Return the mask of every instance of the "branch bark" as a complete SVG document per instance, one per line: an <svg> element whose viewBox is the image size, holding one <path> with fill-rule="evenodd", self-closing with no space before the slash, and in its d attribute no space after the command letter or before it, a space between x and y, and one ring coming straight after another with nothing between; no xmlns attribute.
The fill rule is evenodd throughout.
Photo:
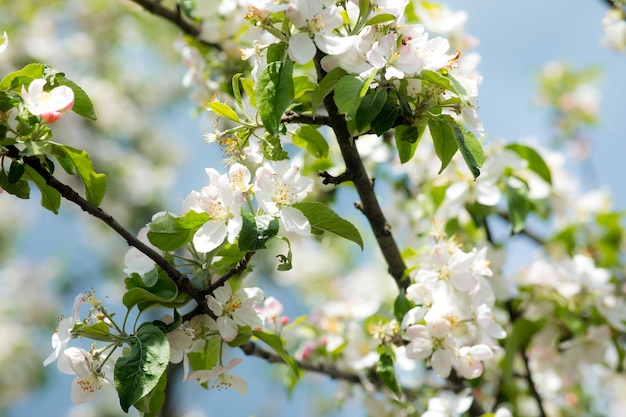
<svg viewBox="0 0 626 417"><path fill-rule="evenodd" d="M350 133L345 119L339 112L334 101L334 95L331 93L324 98L324 104L328 112L329 126L333 129L346 166L346 170L356 189L361 200L361 210L369 222L378 244L388 266L388 270L400 289L406 289L409 283L404 274L406 267L392 233L391 228L383 213L374 190L373 181L369 178L353 138ZM319 81L327 74L321 67L321 60L325 54L318 50L315 59L315 64Z"/></svg>

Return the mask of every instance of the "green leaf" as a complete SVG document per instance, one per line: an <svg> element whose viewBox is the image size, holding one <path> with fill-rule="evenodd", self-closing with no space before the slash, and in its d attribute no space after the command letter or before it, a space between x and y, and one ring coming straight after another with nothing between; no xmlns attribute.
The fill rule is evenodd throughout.
<svg viewBox="0 0 626 417"><path fill-rule="evenodd" d="M397 103L391 102L387 102L379 113L376 117L371 123L371 127L376 135L382 135L394 126L397 117L400 113L400 107Z"/></svg>
<svg viewBox="0 0 626 417"><path fill-rule="evenodd" d="M458 147L462 155L474 178L477 178L480 174L479 168L484 162L484 157L482 147L480 143L470 131L461 128L458 124L454 123L452 127L457 144Z"/></svg>
<svg viewBox="0 0 626 417"><path fill-rule="evenodd" d="M212 369L217 365L221 350L222 339L218 336L208 338L204 347L202 350L188 353L188 358L192 369L197 370Z"/></svg>
<svg viewBox="0 0 626 417"><path fill-rule="evenodd" d="M303 75L301 76L297 76L293 78L294 88L294 98L296 99L300 97L306 93L312 91L316 88L316 84L310 76Z"/></svg>
<svg viewBox="0 0 626 417"><path fill-rule="evenodd" d="M396 298L394 302L394 315L398 322L402 322L402 320L408 311L415 306L409 299L407 299L404 292L401 292Z"/></svg>
<svg viewBox="0 0 626 417"><path fill-rule="evenodd" d="M173 216L168 213L153 220L149 225L148 240L155 246L164 251L174 251L184 246L191 241L194 235L206 222L210 220L210 216L204 212L198 212L191 210L181 217Z"/></svg>
<svg viewBox="0 0 626 417"><path fill-rule="evenodd" d="M68 146L52 143L52 153L57 159L67 173L74 174L74 168L75 168L85 187L87 200L94 205L99 206L103 199L106 191L107 182L105 174L97 173L94 169L93 164L87 152L83 150L73 148Z"/></svg>
<svg viewBox="0 0 626 417"><path fill-rule="evenodd" d="M438 85L454 93L463 99L467 99L467 93L464 87L452 76L448 74L444 75L434 71L428 70L422 70L420 74L421 79L430 83Z"/></svg>
<svg viewBox="0 0 626 417"><path fill-rule="evenodd" d="M15 184L20 180L23 175L25 171L24 164L23 160L19 159L15 159L11 161L8 176L8 180L10 184Z"/></svg>
<svg viewBox="0 0 626 417"><path fill-rule="evenodd" d="M252 331L250 325L246 325L238 328L237 334L235 338L231 341L226 343L231 347L238 347L248 342L252 336Z"/></svg>
<svg viewBox="0 0 626 417"><path fill-rule="evenodd" d="M380 14L375 16L368 20L365 24L365 26L378 25L396 20L395 16L391 14Z"/></svg>
<svg viewBox="0 0 626 417"><path fill-rule="evenodd" d="M5 191L19 198L24 199L28 199L30 196L30 187L27 181L23 179L21 179L15 183L11 183L6 172L2 169L0 172L0 187Z"/></svg>
<svg viewBox="0 0 626 417"><path fill-rule="evenodd" d="M395 374L394 363L394 359L392 354L385 352L380 355L378 362L376 366L376 373L382 382L394 393L400 399L402 392Z"/></svg>
<svg viewBox="0 0 626 417"><path fill-rule="evenodd" d="M255 251L259 249L264 249L267 240L277 235L279 228L279 219L272 215L255 216L249 212L242 210L243 225L238 240L239 250L243 252Z"/></svg>
<svg viewBox="0 0 626 417"><path fill-rule="evenodd" d="M533 171L549 184L552 184L551 172L547 164L537 151L530 147L522 144L508 144L505 148L517 153L520 157L528 162L528 168Z"/></svg>
<svg viewBox="0 0 626 417"><path fill-rule="evenodd" d="M45 208L58 215L58 210L60 206L61 198L59 191L47 185L43 177L28 165L25 165L25 173L24 178L32 181L40 191L41 195L41 205Z"/></svg>
<svg viewBox="0 0 626 417"><path fill-rule="evenodd" d="M346 71L341 68L337 67L326 74L326 76L321 80L313 91L311 100L312 102L312 108L315 115L317 110L324 99L331 91L333 91L338 81L347 74Z"/></svg>
<svg viewBox="0 0 626 417"><path fill-rule="evenodd" d="M303 212L305 216L310 221L311 227L336 234L359 245L360 248L363 249L363 243L362 238L358 230L353 224L337 215L329 206L323 203L315 202L301 202L293 205L293 207Z"/></svg>
<svg viewBox="0 0 626 417"><path fill-rule="evenodd" d="M165 392L167 385L167 372L164 372L155 387L145 396L136 402L134 404L135 408L142 413L142 417L157 417L159 414L165 402Z"/></svg>
<svg viewBox="0 0 626 417"><path fill-rule="evenodd" d="M326 140L320 132L314 127L310 125L302 125L292 136L292 142L297 146L305 149L312 155L318 158L324 158L328 156L329 146Z"/></svg>
<svg viewBox="0 0 626 417"><path fill-rule="evenodd" d="M119 396L121 408L127 413L131 406L151 392L156 387L167 367L170 353L169 344L166 337L158 327L148 324L139 329L136 336L130 337L131 351L129 355L119 358L116 362L114 372L114 383Z"/></svg>
<svg viewBox="0 0 626 417"><path fill-rule="evenodd" d="M457 152L458 147L452 127L454 120L447 115L432 118L428 121L428 125L433 140L435 151L442 163L439 174L447 167L455 153Z"/></svg>
<svg viewBox="0 0 626 417"><path fill-rule="evenodd" d="M23 68L17 71L7 74L0 82L0 90L7 90L11 88L13 83L13 80L22 77L20 78L24 81L19 83L23 85L29 83L34 79L43 78L45 74L49 71L50 67L46 65L39 63L32 63L27 65ZM18 85L13 87L20 87Z"/></svg>
<svg viewBox="0 0 626 417"><path fill-rule="evenodd" d="M286 44L282 42L278 42L280 43L275 43L270 45L267 49L266 60L268 64L283 61L286 50Z"/></svg>
<svg viewBox="0 0 626 417"><path fill-rule="evenodd" d="M394 133L396 145L401 163L407 163L413 156L426 128L426 122L422 119L417 126L411 125L412 126L402 125L396 127Z"/></svg>
<svg viewBox="0 0 626 417"><path fill-rule="evenodd" d="M361 102L356 112L356 127L359 132L364 131L380 113L384 106L387 100L387 92L383 89L372 91L365 95L361 100Z"/></svg>
<svg viewBox="0 0 626 417"><path fill-rule="evenodd" d="M294 97L294 87L292 75L293 71L293 63L287 60L286 62L278 61L269 63L261 73L259 77L255 91L258 110L266 130L273 136L277 136L279 132L279 127L281 118L284 112L292 102Z"/></svg>
<svg viewBox="0 0 626 417"><path fill-rule="evenodd" d="M110 333L110 327L102 321L98 321L91 324L86 324L80 323L74 326L72 330L72 336L84 337L95 340L107 342L112 342L114 340Z"/></svg>
<svg viewBox="0 0 626 417"><path fill-rule="evenodd" d="M74 92L74 104L71 110L83 117L93 120L97 119L92 102L84 90L71 80L67 79L63 73L56 73L55 78L57 84L69 87Z"/></svg>
<svg viewBox="0 0 626 417"><path fill-rule="evenodd" d="M125 285L127 290L122 299L123 303L129 310L135 306L141 311L145 310L156 305L168 308L179 308L185 305L191 297L185 293L179 292L175 283L162 269L158 268L158 273L156 281L150 285L143 281L142 277L136 273L125 279Z"/></svg>
<svg viewBox="0 0 626 417"><path fill-rule="evenodd" d="M507 197L509 214L509 220L511 224L512 235L521 232L524 228L525 221L530 209L530 203L528 199L528 187L520 180L514 177L508 177L505 188Z"/></svg>
<svg viewBox="0 0 626 417"><path fill-rule="evenodd" d="M357 75L346 75L337 82L334 93L334 100L339 112L346 115L347 119L351 119L358 108L361 100L361 89L364 83Z"/></svg>
<svg viewBox="0 0 626 417"><path fill-rule="evenodd" d="M225 117L236 122L240 122L240 119L236 112L229 106L227 104L215 101L211 102L208 102L207 105L211 110L219 116Z"/></svg>
<svg viewBox="0 0 626 417"><path fill-rule="evenodd" d="M300 376L301 372L296 361L286 352L284 346L284 342L282 338L274 334L266 332L262 330L256 330L252 331L253 335L265 343L275 351L285 362L289 367L293 375L297 380Z"/></svg>
<svg viewBox="0 0 626 417"><path fill-rule="evenodd" d="M288 159L289 157L288 153L283 149L280 139L278 135L273 135L268 132L263 138L261 144L263 155L267 159L276 161L281 160Z"/></svg>

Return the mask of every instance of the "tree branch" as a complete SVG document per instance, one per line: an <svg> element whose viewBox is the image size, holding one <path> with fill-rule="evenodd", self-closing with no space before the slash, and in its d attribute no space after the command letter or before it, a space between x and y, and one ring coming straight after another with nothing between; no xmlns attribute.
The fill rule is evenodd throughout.
<svg viewBox="0 0 626 417"><path fill-rule="evenodd" d="M247 252L243 258L239 261L235 267L211 284L206 289L202 291L202 295L207 295L212 293L218 288L222 286L231 278L238 275L242 274L246 269L248 264L255 252L253 251L251 252Z"/></svg>
<svg viewBox="0 0 626 417"><path fill-rule="evenodd" d="M404 273L406 269L405 265L396 242L392 234L391 229L383 213L373 188L373 184L366 171L353 139L343 116L339 114L337 107L334 101L334 96L332 92L324 98L324 103L329 115L329 125L333 130L337 139L346 167L346 171L350 173L351 179L357 191L362 203L362 211L368 220L388 267L389 272L396 282L399 288L404 289L408 286L408 279L405 279ZM321 68L321 60L325 54L318 50L315 59L315 64L319 82L327 73Z"/></svg>
<svg viewBox="0 0 626 417"><path fill-rule="evenodd" d="M327 116L306 115L292 111L286 111L281 118L281 123L295 123L315 125L329 125L329 120Z"/></svg>
<svg viewBox="0 0 626 417"><path fill-rule="evenodd" d="M115 220L112 216L83 198L69 186L60 182L43 166L37 157L24 157L23 159L26 164L34 170L45 180L46 184L59 192L63 198L74 203L84 211L99 219L126 240L129 245L136 248L155 262L158 266L162 268L174 282L179 290L191 296L200 305L204 299L202 295L192 284L188 277L183 274L170 263L159 253L141 241ZM8 146L10 158L19 158L19 150L13 146Z"/></svg>
<svg viewBox="0 0 626 417"><path fill-rule="evenodd" d="M326 171L317 171L317 175L323 179L322 183L325 185L332 184L337 185L347 181L352 181L352 176L350 172L346 171L341 174L337 176L332 175Z"/></svg>
<svg viewBox="0 0 626 417"><path fill-rule="evenodd" d="M132 2L140 6L145 10L168 21L178 27L186 34L190 35L200 43L209 47L220 50L221 48L219 45L205 41L201 37L201 29L197 26L190 23L183 18L179 9L175 10L171 10L152 0L129 0Z"/></svg>

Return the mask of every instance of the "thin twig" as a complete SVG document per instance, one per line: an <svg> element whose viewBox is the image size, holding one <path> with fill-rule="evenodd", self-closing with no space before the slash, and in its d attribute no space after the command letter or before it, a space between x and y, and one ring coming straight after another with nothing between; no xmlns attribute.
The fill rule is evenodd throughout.
<svg viewBox="0 0 626 417"><path fill-rule="evenodd" d="M317 175L323 179L322 183L325 185L331 184L338 185L344 182L352 180L352 176L350 172L346 171L341 174L337 176L332 175L326 171L317 171Z"/></svg>
<svg viewBox="0 0 626 417"><path fill-rule="evenodd" d="M218 44L212 43L202 39L201 36L202 32L200 27L190 23L183 18L179 10L171 10L152 0L130 0L134 3L140 6L145 10L166 20L178 27L183 32L191 36L203 45L220 50L221 48Z"/></svg>
<svg viewBox="0 0 626 417"><path fill-rule="evenodd" d="M222 286L231 278L235 276L240 275L245 271L250 260L255 253L254 251L250 252L247 252L243 258L237 263L237 265L228 272L214 282L202 292L203 295L207 295L212 293L218 288Z"/></svg>
<svg viewBox="0 0 626 417"><path fill-rule="evenodd" d="M170 263L159 253L138 239L111 216L101 208L94 205L82 197L68 185L62 183L58 180L43 166L38 158L34 157L25 157L23 159L26 164L34 170L45 180L46 184L58 191L63 198L74 203L84 211L101 220L122 237L129 245L134 247L154 261L157 265L163 269L174 282L179 290L191 296L196 302L201 303L204 299L202 295L192 284L188 277L177 269ZM13 146L8 146L9 152L9 156L18 158L19 150Z"/></svg>
<svg viewBox="0 0 626 417"><path fill-rule="evenodd" d="M304 114L298 113L294 111L286 111L281 118L281 123L295 123L315 125L329 125L329 120L327 116L320 116Z"/></svg>

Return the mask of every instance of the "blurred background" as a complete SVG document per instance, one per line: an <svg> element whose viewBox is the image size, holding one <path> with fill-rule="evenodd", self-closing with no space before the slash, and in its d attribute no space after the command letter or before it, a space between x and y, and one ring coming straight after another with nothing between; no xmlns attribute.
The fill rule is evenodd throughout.
<svg viewBox="0 0 626 417"><path fill-rule="evenodd" d="M10 44L0 59L1 76L34 61L49 64L63 72L86 91L94 103L98 119L95 123L68 114L54 126L55 140L88 150L98 171L107 173L109 184L103 207L134 233L158 211L179 212L183 197L206 184L204 167L220 168L221 150L203 141L203 135L215 124L196 104L198 87L182 85L192 77L181 34L175 27L145 12L128 0L19 0L0 0L0 32L7 31ZM479 113L485 125L487 140L523 141L549 147L558 142L566 151L568 166L579 174L582 190L605 185L611 190L615 209L626 209L626 191L623 186L626 138L623 132L626 57L601 44L606 4L599 0L569 1L565 0L512 2L489 0L447 1L451 8L467 11L465 31L476 39L473 50L482 56L478 69L484 77L479 96ZM94 288L98 295L120 300L123 289L122 257L128 248L123 240L65 201L58 216L42 209L34 192L30 200L19 200L5 193L0 194L0 349L0 416L15 417L111 416L122 415L111 389L94 403L73 407L69 392L72 376L59 374L54 366L44 369L41 364L50 351L50 336L60 314L69 315L75 294ZM333 397L345 392L344 387L324 376L309 375L289 398L281 382L285 374L260 360L249 357L237 370L248 381L249 393L243 398L233 391L205 391L193 383L177 385L173 407L180 416L275 416L362 415L357 401L348 400L340 410L335 407ZM587 116L568 121L551 101L554 97L550 73L568 71L584 86L576 98ZM303 301L287 286L264 281L266 292L283 300L290 318L304 313ZM348 191L345 198L350 205L356 197ZM217 1L206 0L208 10Z"/></svg>

